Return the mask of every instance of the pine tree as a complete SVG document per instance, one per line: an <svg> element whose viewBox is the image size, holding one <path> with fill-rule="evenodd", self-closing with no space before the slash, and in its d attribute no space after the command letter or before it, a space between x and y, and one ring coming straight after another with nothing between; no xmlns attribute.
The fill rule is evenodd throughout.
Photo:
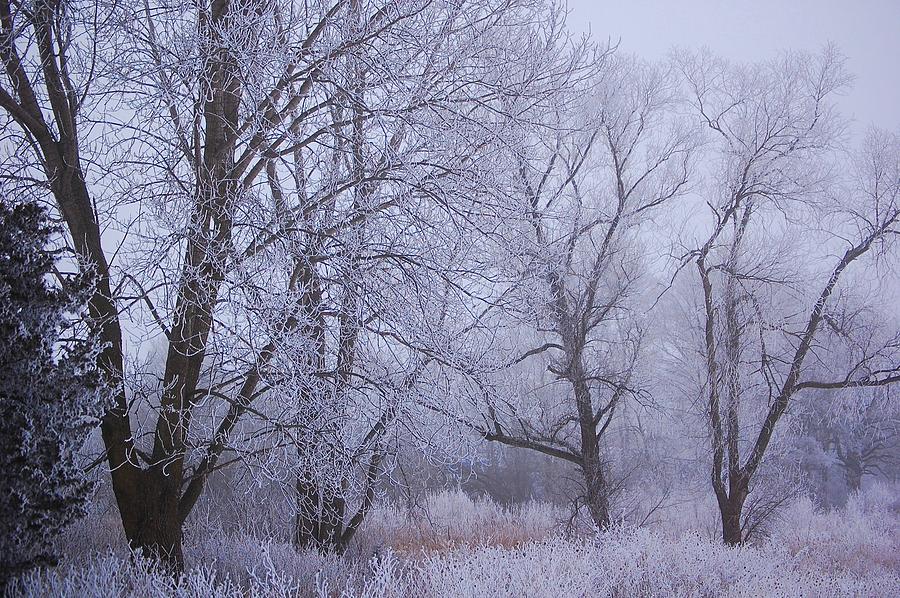
<svg viewBox="0 0 900 598"><path fill-rule="evenodd" d="M58 259L48 247L55 231L42 208L33 202L15 202L0 194L0 490L0 589L14 575L31 567L55 563L53 541L67 524L83 514L91 488L76 456L101 414L103 393L96 365L96 346L84 332L76 329L75 324L82 319L90 286L84 276L53 278Z"/></svg>

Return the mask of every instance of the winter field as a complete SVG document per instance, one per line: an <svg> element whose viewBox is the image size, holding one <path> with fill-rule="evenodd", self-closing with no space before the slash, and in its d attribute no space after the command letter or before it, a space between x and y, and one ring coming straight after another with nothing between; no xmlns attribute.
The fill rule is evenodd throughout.
<svg viewBox="0 0 900 598"><path fill-rule="evenodd" d="M0 0L0 597L570 597L719 596L900 597L900 73L899 0L877 2L500 0Z"/></svg>
<svg viewBox="0 0 900 598"><path fill-rule="evenodd" d="M739 547L724 547L717 535L712 504L706 513L691 506L642 528L622 524L601 535L566 534L566 513L548 504L531 502L508 510L487 499L474 500L459 492L436 493L417 508L377 507L345 556L323 556L314 551L298 553L285 539L236 511L227 530L195 520L186 533L187 571L177 583L139 559L131 559L122 545L113 514L94 513L71 530L61 543L68 555L56 569L32 572L20 580L12 593L24 596L134 597L183 596L501 597L610 596L895 596L900 589L900 497L897 486L876 484L851 498L843 510L818 511L809 499L799 499L784 509L764 539Z"/></svg>

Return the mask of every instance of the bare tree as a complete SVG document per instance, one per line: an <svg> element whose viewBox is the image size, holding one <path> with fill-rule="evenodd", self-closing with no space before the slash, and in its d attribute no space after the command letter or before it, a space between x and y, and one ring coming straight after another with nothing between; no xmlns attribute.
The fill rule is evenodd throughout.
<svg viewBox="0 0 900 598"><path fill-rule="evenodd" d="M799 418L802 429L801 440L808 440L814 443L820 458L815 460L825 477L831 468L837 468L837 479L843 478L849 493L861 490L863 477L867 475L888 477L900 464L900 419L897 414L897 402L892 387L869 388L853 388L842 390L822 390L806 393ZM824 491L827 499L830 490L826 485Z"/></svg>
<svg viewBox="0 0 900 598"><path fill-rule="evenodd" d="M521 226L509 261L518 267L518 280L511 291L510 313L518 340L511 343L518 353L510 364L517 377L539 362L552 377L536 376L529 384L513 384L515 399L489 399L478 430L486 439L541 452L575 465L583 474L584 494L581 498L597 526L604 527L610 522L610 497L613 487L604 451L604 437L626 400L642 395L638 365L641 356L643 296L642 268L636 236L651 220L653 214L686 191L693 137L671 113L676 101L676 81L667 67L646 64L632 57L602 54L592 79L573 93L585 101L557 106L550 122L512 151L513 187L522 204Z"/></svg>
<svg viewBox="0 0 900 598"><path fill-rule="evenodd" d="M735 545L745 540L750 523L742 510L780 421L797 393L809 389L880 386L899 381L896 333L859 324L859 298L851 297L853 267L889 252L900 215L897 137L873 132L854 167L855 186L840 187L835 172L841 123L830 101L848 81L839 55L829 47L820 55L787 54L772 62L738 67L705 55L680 58L699 115L712 134L713 183L710 187L711 232L697 248L689 252L685 264L693 264L699 293L699 334L706 410L711 434L712 482L721 515L724 542ZM830 371L831 378L816 378L819 371Z"/></svg>
<svg viewBox="0 0 900 598"><path fill-rule="evenodd" d="M330 110L335 116L326 139L267 167L274 196L295 196L303 203L304 227L291 235L297 249L285 254L280 246L265 251L269 260L301 264L303 281L293 293L303 306L303 336L309 341L291 347L292 366L269 369L279 380L268 402L281 406L295 401L294 415L268 419L283 443L298 447L297 463L287 468L296 472L297 516L294 540L299 545L344 550L374 502L375 487L400 442L428 444L434 442L420 424L462 389L452 387L454 377L465 377L482 368L476 330L468 313L485 293L478 239L503 219L504 207L493 196L494 183L481 164L493 139L518 125L517 115L502 104L512 97L539 98L557 91L543 81L546 56L559 52L551 44L560 33L556 11L544 12L540 4L470 3L436 13L426 6L403 27L360 44L320 73L335 86ZM351 31L371 31L373 18L356 5L351 6ZM361 183L325 202L314 198L328 194L336 177ZM546 39L546 47L530 47L532 36L512 35L509 28ZM526 26L541 14L550 25ZM408 44L410 34L421 42Z"/></svg>

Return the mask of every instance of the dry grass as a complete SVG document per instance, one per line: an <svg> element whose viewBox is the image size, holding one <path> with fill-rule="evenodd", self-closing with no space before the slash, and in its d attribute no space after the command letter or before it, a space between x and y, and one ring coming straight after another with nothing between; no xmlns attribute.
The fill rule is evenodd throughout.
<svg viewBox="0 0 900 598"><path fill-rule="evenodd" d="M342 558L298 551L277 538L263 538L238 530L217 533L209 524L190 530L188 574L176 584L138 560L132 561L114 541L111 552L97 554L99 543L88 541L89 523L73 531L68 545L82 548L57 569L33 573L21 581L16 593L26 596L130 597L183 596L337 596L349 598L427 597L684 596L900 596L900 499L897 486L876 486L853 499L844 511L817 512L809 501L797 501L767 539L753 546L729 548L675 520L669 521L669 529L687 530L664 534L648 529L620 527L599 535L567 539L559 532L563 514L549 505L531 504L509 509L486 500L474 500L457 491L432 495L418 508L382 506L374 511L350 557ZM94 520L93 536L108 539L115 535L99 529L96 524L109 518Z"/></svg>
<svg viewBox="0 0 900 598"><path fill-rule="evenodd" d="M443 553L462 547L496 546L511 549L526 543L541 540L559 533L566 518L563 511L549 504L534 502L508 507L501 506L487 498L472 499L460 490L429 494L420 505L414 507L386 505L374 510L361 534L370 543L391 548L396 554L415 555L422 553Z"/></svg>

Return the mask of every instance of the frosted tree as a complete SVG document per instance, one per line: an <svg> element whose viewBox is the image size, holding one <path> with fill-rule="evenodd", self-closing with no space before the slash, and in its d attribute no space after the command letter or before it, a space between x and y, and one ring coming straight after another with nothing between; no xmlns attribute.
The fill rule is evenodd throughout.
<svg viewBox="0 0 900 598"><path fill-rule="evenodd" d="M516 268L504 310L517 341L509 341L515 354L509 365L519 380L510 390L488 398L482 422L474 426L486 439L538 451L574 464L583 475L584 491L579 500L600 528L610 523L610 500L613 488L605 435L628 401L641 397L640 364L646 280L636 238L669 203L682 196L687 186L694 143L692 133L672 113L677 101L677 82L670 67L600 52L589 75L554 107L510 151L510 187L522 210L504 262Z"/></svg>
<svg viewBox="0 0 900 598"><path fill-rule="evenodd" d="M479 354L462 317L479 283L476 232L491 229L504 214L491 174L480 167L491 143L518 124L518 113L503 111L508 98L536 99L549 92L541 70L548 48L529 42L539 22L558 23L559 10L541 1L478 0L393 2L256 0L116 3L42 0L27 4L0 0L4 166L18 189L50 200L64 224L74 257L97 276L88 311L104 343L97 361L116 401L101 420L105 452L124 532L131 546L180 568L183 529L212 472L240 461L255 474L293 482L298 495L297 544L328 545L347 541L367 510L394 430L418 430L417 418L453 394L456 375L476 369ZM159 372L148 366L148 346L162 345L165 362Z"/></svg>
<svg viewBox="0 0 900 598"><path fill-rule="evenodd" d="M893 254L900 216L900 184L897 135L871 131L862 150L849 161L837 150L843 127L832 100L848 82L841 57L830 47L817 56L792 53L763 64L733 65L706 55L680 57L697 115L710 132L711 170L708 189L709 234L686 254L684 276L693 275L698 318L691 329L702 359L694 362L692 350L682 354L683 362L699 368L711 443L711 479L721 515L724 542L734 544L745 541L755 522L744 516L744 508L783 417L797 394L808 390L882 386L899 381L897 331L889 322L876 326L863 317L869 298L858 292L858 275L866 268L885 268Z"/></svg>
<svg viewBox="0 0 900 598"><path fill-rule="evenodd" d="M900 419L895 387L888 386L876 388L857 388L810 391L801 400L798 417L801 433L796 444L813 483L820 491L827 503L834 504L848 492L860 491L865 476L891 477L900 465ZM838 492L845 487L846 492Z"/></svg>
<svg viewBox="0 0 900 598"><path fill-rule="evenodd" d="M77 458L82 445L96 425L103 409L100 377L96 365L96 349L89 335L81 334L72 327L85 308L90 288L83 277L60 275L55 252L50 249L52 230L44 210L33 202L13 202L5 194L0 197L0 373L0 511L0 583L6 584L10 576L28 568L55 562L53 540L71 521L82 515L92 488Z"/></svg>
<svg viewBox="0 0 900 598"><path fill-rule="evenodd" d="M321 151L336 168L329 175L366 181L336 200L310 206L307 230L295 237L305 248L308 335L315 340L294 363L310 363L317 377L290 376L301 388L281 400L300 402L299 417L309 440L300 443L297 487L298 515L295 539L299 545L346 547L372 503L375 485L401 441L431 453L433 429L454 424L441 415L442 407L459 399L476 373L492 366L484 359L489 341L471 318L496 289L485 283L483 244L489 243L488 231L496 229L510 210L497 196L493 172L486 166L494 139L510 134L518 125L519 112L505 105L510 97L539 102L558 91L559 74L571 64L556 57L571 55L572 49L561 43L558 12L532 12L535 7L473 2L437 15L424 11L408 24L426 42L408 47L389 34L360 46L332 66L328 76L343 89L333 108L345 116L327 145L309 148L304 159L276 166L292 176L284 181L305 180L299 198L317 188L323 162L309 159ZM358 6L351 27L371 27ZM529 35L511 35L495 26L500 20ZM547 24L528 25L528 14L546 16ZM373 210L366 218L352 219L361 210ZM351 225L328 231L334 221Z"/></svg>

